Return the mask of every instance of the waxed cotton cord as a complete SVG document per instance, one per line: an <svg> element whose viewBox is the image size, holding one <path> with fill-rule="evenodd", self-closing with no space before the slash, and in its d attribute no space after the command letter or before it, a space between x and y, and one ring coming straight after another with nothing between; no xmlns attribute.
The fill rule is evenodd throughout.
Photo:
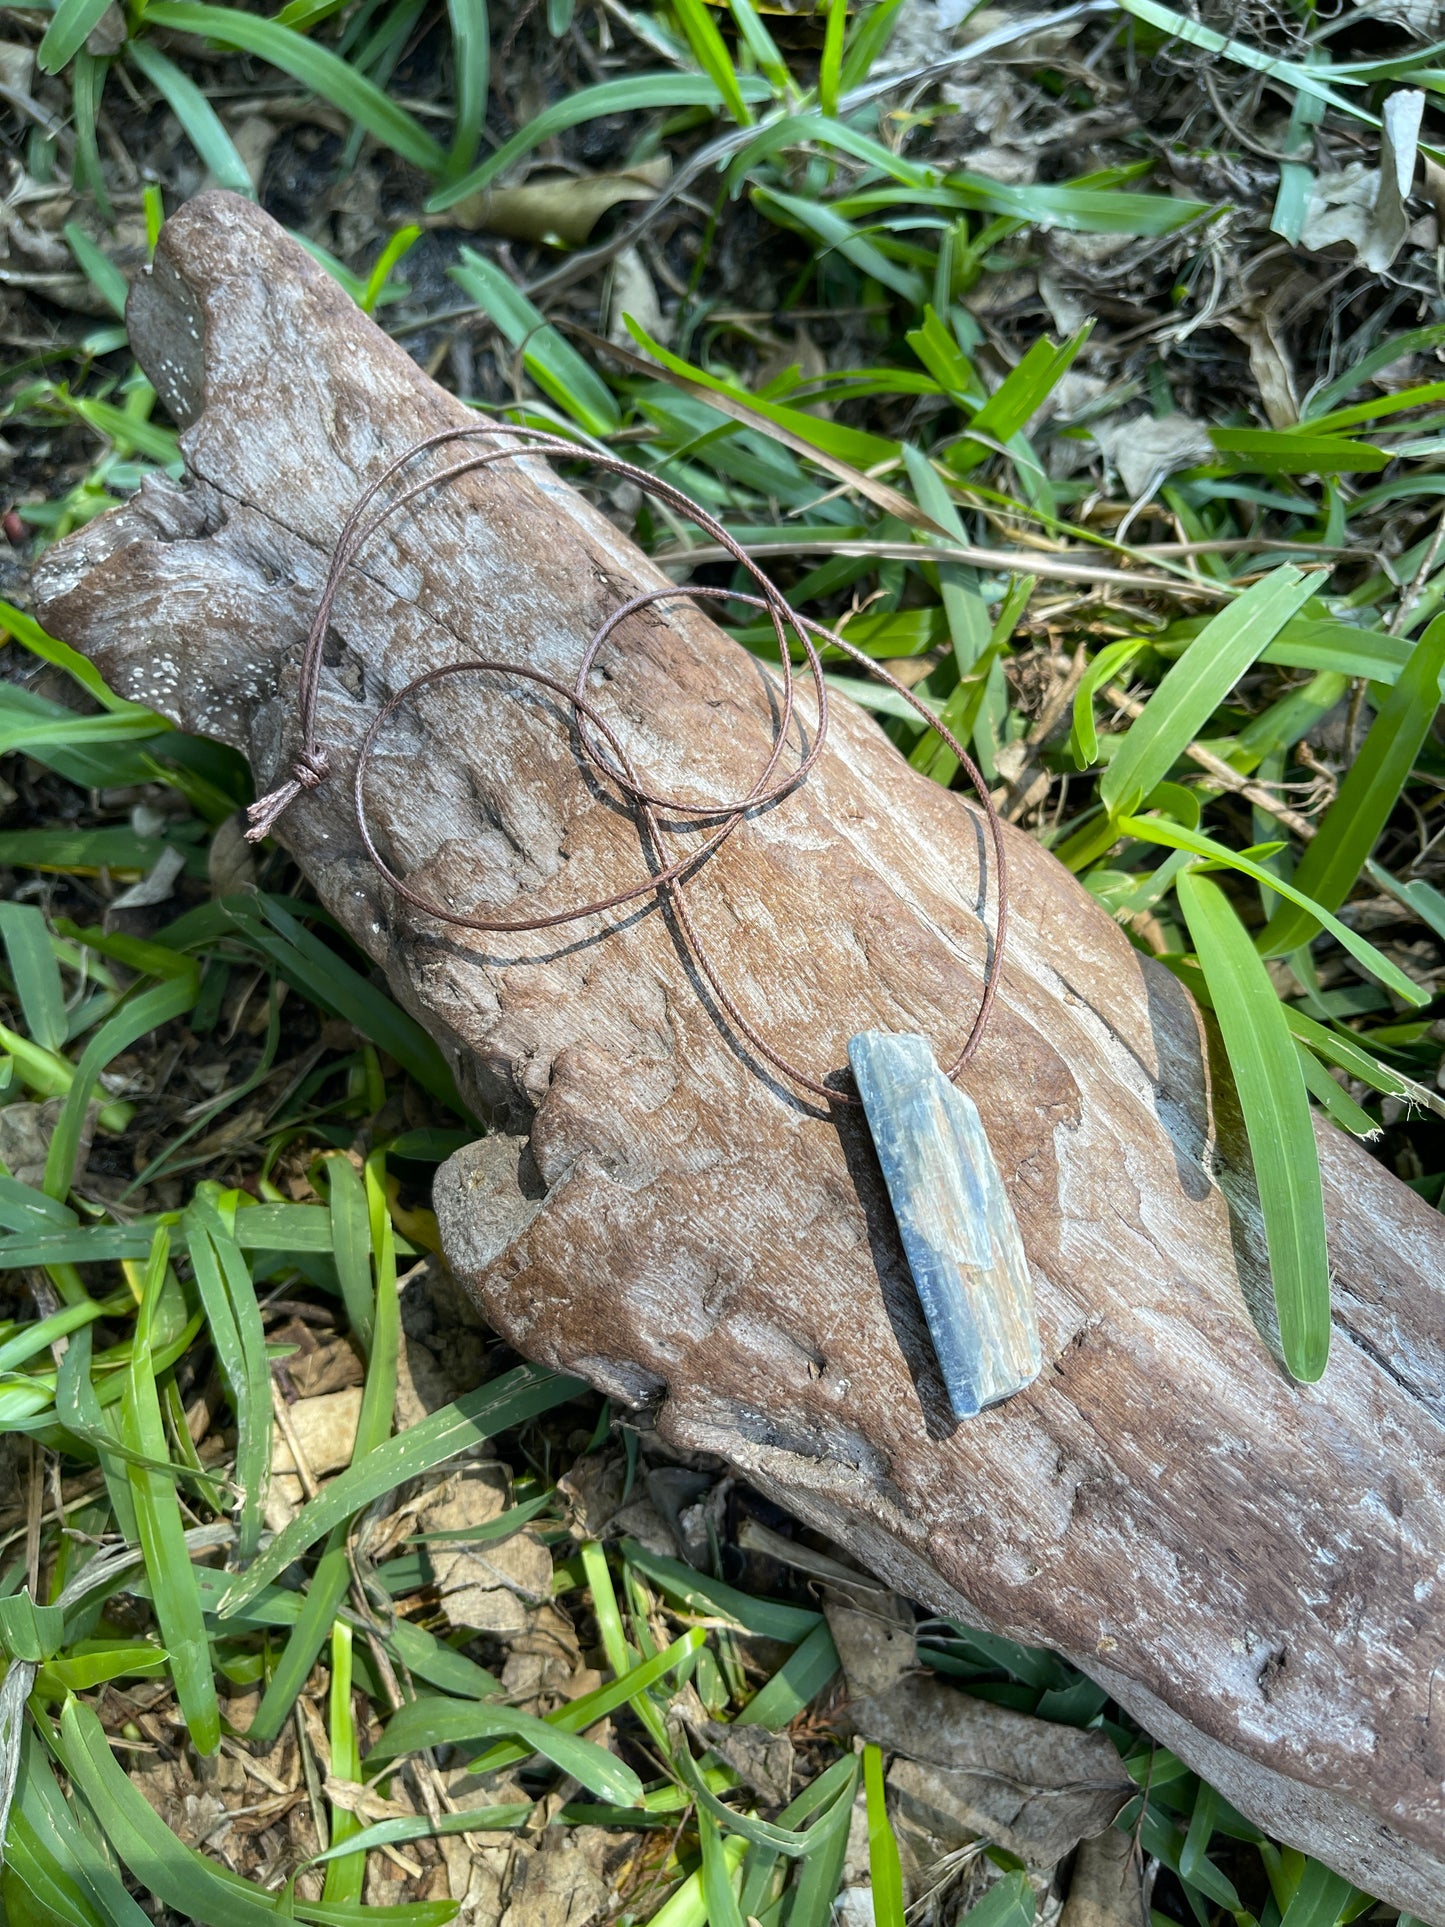
<svg viewBox="0 0 1445 1927"><path fill-rule="evenodd" d="M606 912L653 892L665 892L689 953L729 1020L760 1056L795 1085L831 1103L857 1104L856 1096L815 1079L772 1046L738 1007L693 922L683 886L751 813L778 802L804 782L824 751L829 723L828 689L818 644L836 648L899 695L954 754L978 796L988 822L996 870L996 924L979 1006L967 1039L945 1075L954 1079L977 1051L988 1024L1004 962L1008 924L1007 868L1002 824L981 772L959 740L906 685L838 633L798 613L743 547L713 516L671 484L617 457L583 449L561 437L506 423L442 430L419 441L389 465L360 496L343 524L301 657L299 683L301 738L289 779L250 806L248 839L259 842L298 795L325 782L332 764L318 733L317 709L323 644L343 576L360 549L389 519L422 494L502 460L545 454L576 461L632 482L697 525L748 573L760 593L747 595L730 589L671 585L640 593L616 609L591 636L572 687L536 669L489 658L458 661L419 675L388 699L369 726L360 747L352 784L356 825L370 860L395 893L421 913L448 924L490 933L547 929ZM483 672L516 678L551 692L570 708L581 753L599 775L631 800L663 867L615 894L540 917L492 918L459 913L419 893L393 871L376 846L367 818L363 785L380 733L399 707L421 691L456 675ZM586 684L599 652L629 617L659 601L682 598L739 603L766 611L777 637L782 670L782 698L771 750L746 794L736 800L704 803L659 794L642 784L615 732L588 697ZM367 511L385 486L420 454L449 442L500 436L517 437L411 482L368 518ZM802 650L816 698L817 724L796 768L778 773L794 717L796 686L789 632ZM661 814L691 816L708 832L701 844L669 864Z"/></svg>

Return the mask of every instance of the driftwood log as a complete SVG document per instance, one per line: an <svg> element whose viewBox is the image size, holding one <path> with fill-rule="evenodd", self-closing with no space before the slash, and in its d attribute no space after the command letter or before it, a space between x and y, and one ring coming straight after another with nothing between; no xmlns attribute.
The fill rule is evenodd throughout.
<svg viewBox="0 0 1445 1927"><path fill-rule="evenodd" d="M1036 1281L1046 1369L1029 1391L966 1425L950 1420L866 1138L852 1115L822 1116L761 1075L695 984L657 905L591 924L502 942L426 921L392 899L362 855L350 810L348 765L366 721L403 681L465 655L508 657L568 678L593 627L658 573L605 517L537 462L504 465L453 487L373 541L337 602L320 701L338 775L293 806L279 829L321 896L452 1058L462 1089L496 1127L443 1168L435 1196L449 1261L512 1343L652 1412L665 1439L717 1455L919 1601L1069 1656L1255 1820L1420 1917L1445 1923L1445 1247L1439 1216L1352 1142L1320 1125L1336 1296L1333 1363L1318 1387L1286 1380L1245 1306L1267 1298L1259 1209L1237 1116L1191 1000L1053 859L1020 833L1010 837L1015 932L994 1027L968 1074L1019 1218ZM295 748L296 657L342 517L366 481L424 433L468 418L265 215L234 197L210 192L174 215L129 308L135 350L184 436L187 482L156 484L52 551L39 576L39 614L127 695L246 751L263 786L285 775ZM828 754L802 793L739 831L694 886L696 913L742 1006L794 1053L836 1066L858 1027L919 1028L946 1048L972 1021L983 965L979 818L968 802L913 774L864 714L841 704ZM433 896L505 915L599 897L635 877L642 859L633 818L580 773L557 706L480 675L433 690L382 740L371 802L381 844ZM693 608L638 617L599 691L637 764L665 789L740 794L768 742L767 674Z"/></svg>

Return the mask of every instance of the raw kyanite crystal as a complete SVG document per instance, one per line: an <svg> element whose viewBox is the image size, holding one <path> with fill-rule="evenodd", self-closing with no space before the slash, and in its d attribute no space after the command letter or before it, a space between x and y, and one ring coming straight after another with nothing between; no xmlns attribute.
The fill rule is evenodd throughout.
<svg viewBox="0 0 1445 1927"><path fill-rule="evenodd" d="M1039 1373L1041 1360L1030 1275L1019 1232L975 1104L939 1070L927 1039L919 1035L864 1032L850 1040L849 1057L890 1196L909 1267L916 1283L955 1416L969 1417L1027 1385Z"/></svg>

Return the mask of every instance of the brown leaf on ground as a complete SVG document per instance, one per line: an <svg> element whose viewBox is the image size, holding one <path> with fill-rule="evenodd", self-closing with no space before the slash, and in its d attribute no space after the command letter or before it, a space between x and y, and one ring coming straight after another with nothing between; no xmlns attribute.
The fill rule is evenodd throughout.
<svg viewBox="0 0 1445 1927"><path fill-rule="evenodd" d="M20 1183L36 1187L42 1186L49 1144L65 1100L58 1096L41 1102L21 1101L0 1108L0 1158L11 1176ZM87 1108L76 1163L76 1181L83 1179L99 1109L93 1101Z"/></svg>
<svg viewBox="0 0 1445 1927"><path fill-rule="evenodd" d="M396 1405L396 1430L405 1430L445 1404L476 1387L488 1376L482 1322L452 1277L437 1260L427 1260L400 1281L401 1338Z"/></svg>
<svg viewBox="0 0 1445 1927"><path fill-rule="evenodd" d="M786 1733L775 1733L762 1726L703 1720L692 1727L700 1740L738 1774L745 1784L769 1805L782 1806L792 1798L796 1751Z"/></svg>
<svg viewBox="0 0 1445 1927"><path fill-rule="evenodd" d="M310 1472L318 1477L344 1469L350 1464L354 1447L362 1395L359 1385L349 1385L340 1390L313 1397L302 1397L288 1407L287 1417ZM277 1427L273 1432L272 1469L275 1474L296 1474L298 1467L290 1445Z"/></svg>
<svg viewBox="0 0 1445 1927"><path fill-rule="evenodd" d="M428 1549L435 1585L451 1623L505 1638L520 1634L529 1624L529 1608L551 1600L552 1558L546 1546L524 1529L504 1538L454 1546L434 1545ZM505 1467L486 1461L467 1464L445 1481L417 1512L417 1530L427 1534L471 1531L496 1519L511 1503L510 1477Z"/></svg>
<svg viewBox="0 0 1445 1927"><path fill-rule="evenodd" d="M499 187L466 197L432 220L434 225L486 231L515 239L555 246L583 246L599 219L615 205L653 200L670 173L670 161L665 155L618 173L593 175L541 174L518 186Z"/></svg>
<svg viewBox="0 0 1445 1927"><path fill-rule="evenodd" d="M588 1838L600 1834L600 1829L577 1829L570 1839L547 1835L535 1849L518 1855L515 1865L509 1902L498 1927L585 1927L604 1913L609 1901L609 1887L600 1869L607 1842Z"/></svg>
<svg viewBox="0 0 1445 1927"><path fill-rule="evenodd" d="M860 1593L830 1589L824 1593L824 1608L851 1695L859 1699L884 1696L900 1681L918 1669L913 1615L905 1602L891 1593Z"/></svg>
<svg viewBox="0 0 1445 1927"><path fill-rule="evenodd" d="M902 1811L948 1848L986 1837L1038 1869L1054 1866L1082 1840L1108 1828L1135 1788L1107 1735L1040 1721L926 1678L901 1679L886 1695L855 1699L847 1711L861 1735L897 1756L887 1778Z"/></svg>
<svg viewBox="0 0 1445 1927"><path fill-rule="evenodd" d="M1081 1842L1060 1921L1060 1927L1137 1927L1145 1917L1139 1862L1132 1837L1112 1827L1104 1833Z"/></svg>
<svg viewBox="0 0 1445 1927"><path fill-rule="evenodd" d="M363 1384L364 1367L358 1353L346 1338L336 1338L317 1345L313 1337L310 1347L286 1361L286 1375L301 1400L308 1400Z"/></svg>
<svg viewBox="0 0 1445 1927"><path fill-rule="evenodd" d="M547 1710L558 1699L572 1697L572 1682L585 1668L575 1630L565 1615L554 1605L546 1604L533 1608L526 1618L525 1630L510 1640L510 1651L501 1676L510 1701L536 1713Z"/></svg>
<svg viewBox="0 0 1445 1927"><path fill-rule="evenodd" d="M580 1459L557 1482L557 1488L568 1505L569 1524L579 1537L592 1539L599 1538L616 1517L621 1506L626 1485L627 1469L625 1452L594 1452Z"/></svg>

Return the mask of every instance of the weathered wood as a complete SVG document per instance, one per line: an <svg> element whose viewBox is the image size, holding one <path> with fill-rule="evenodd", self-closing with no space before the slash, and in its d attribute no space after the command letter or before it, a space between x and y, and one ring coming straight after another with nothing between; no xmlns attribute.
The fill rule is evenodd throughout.
<svg viewBox="0 0 1445 1927"><path fill-rule="evenodd" d="M508 942L437 927L394 903L362 857L349 809L349 759L367 718L403 680L466 654L508 656L566 677L599 619L657 572L603 517L545 469L510 466L467 481L374 541L337 605L321 699L339 776L293 807L279 832L329 905L453 1057L463 1087L499 1127L444 1168L435 1199L452 1264L514 1344L655 1410L664 1437L718 1454L920 1601L1070 1655L1259 1822L1420 1916L1445 1922L1445 1373L1441 1219L1354 1144L1320 1127L1336 1289L1334 1359L1321 1386L1288 1384L1244 1309L1266 1294L1257 1199L1227 1083L1211 1098L1199 1017L1186 996L1036 844L1011 835L1015 935L993 1030L966 1077L1000 1162L1034 1272L1046 1366L1031 1388L967 1424L951 1420L862 1123L822 1117L778 1091L714 1019L657 908ZM293 739L296 655L340 520L363 484L420 435L465 417L263 214L228 195L206 194L172 218L130 312L140 358L184 433L189 484L156 486L58 547L39 576L40 614L128 694L246 750L264 784L284 773ZM870 1025L924 1031L943 1053L968 1028L980 989L979 824L968 803L912 773L865 717L848 709L805 792L739 831L697 883L693 901L742 1005L797 1054L840 1065L850 1033ZM481 677L454 679L420 701L379 753L373 817L396 861L457 906L551 908L615 890L641 862L632 819L581 778L552 705ZM694 794L738 793L767 742L764 672L694 610L637 619L601 693L638 767Z"/></svg>

